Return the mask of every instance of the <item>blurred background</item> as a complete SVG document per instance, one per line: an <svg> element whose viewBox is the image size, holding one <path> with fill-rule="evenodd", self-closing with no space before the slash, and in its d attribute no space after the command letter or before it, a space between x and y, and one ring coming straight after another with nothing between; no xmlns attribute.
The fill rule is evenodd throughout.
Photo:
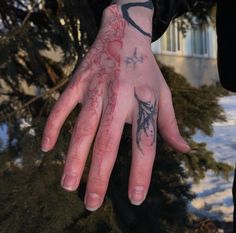
<svg viewBox="0 0 236 233"><path fill-rule="evenodd" d="M40 151L40 143L44 124L53 105L68 82L74 70L81 61L94 40L98 30L98 23L93 11L97 1L75 0L9 0L0 2L0 180L0 233L72 233L76 232L89 233L123 232L128 233L184 233L223 232L232 233L233 206L232 195L233 172L235 161L233 157L236 146L236 96L222 88L219 82L217 67L217 39L215 25L216 4L196 6L192 11L172 21L164 35L158 40L152 43L152 50L172 93L176 115L181 132L191 145L192 151L187 154L180 154L168 147L158 134L158 154L155 161L150 189L146 200L140 207L132 206L129 202L127 194L128 180L131 156L131 125L125 126L115 167L112 174L105 202L101 208L94 213L85 210L83 200L90 161L89 155L80 188L76 192L68 193L60 188L60 179L74 122L80 110L79 104L65 122L56 146L52 152L46 154Z"/></svg>

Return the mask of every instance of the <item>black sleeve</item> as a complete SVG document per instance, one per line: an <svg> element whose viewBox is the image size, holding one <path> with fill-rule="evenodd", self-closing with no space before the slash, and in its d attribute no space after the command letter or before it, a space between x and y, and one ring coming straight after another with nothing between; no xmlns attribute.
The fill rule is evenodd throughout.
<svg viewBox="0 0 236 233"><path fill-rule="evenodd" d="M161 37L161 35L165 32L169 25L169 24L173 18L177 17L186 12L190 10L192 7L198 0L152 0L155 8L153 20L153 36L152 40L154 41ZM98 28L100 27L101 19L103 10L108 6L110 5L111 1L112 0L88 0L88 3L93 14ZM202 0L205 1L207 0Z"/></svg>
<svg viewBox="0 0 236 233"><path fill-rule="evenodd" d="M233 57L236 53L236 34L233 26L236 21L236 16L235 12L236 6L236 2L227 0L217 0L217 10L216 21L217 33L218 51L217 60L219 76L222 86L226 89L230 91L236 92L236 70L235 72L236 64L236 59ZM211 4L211 1L188 0L153 0L155 7L155 12L153 22L153 41L161 37L161 36L166 30L171 20L190 10L196 4Z"/></svg>
<svg viewBox="0 0 236 233"><path fill-rule="evenodd" d="M110 5L111 1L112 0L87 0L93 15L94 15L94 16L97 26L98 29L100 26L102 15L103 12L106 7Z"/></svg>
<svg viewBox="0 0 236 233"><path fill-rule="evenodd" d="M198 0L153 0L154 7L153 28L153 36L152 40L154 41L161 37L168 27L171 21L172 20L177 17L191 10L191 9L194 5L194 4L198 3Z"/></svg>
<svg viewBox="0 0 236 233"><path fill-rule="evenodd" d="M231 91L236 92L236 61L235 57L236 51L236 36L234 26L234 24L236 21L235 7L236 5L234 1L223 0L219 0L217 8L217 29L218 51L218 68L220 80L223 87Z"/></svg>

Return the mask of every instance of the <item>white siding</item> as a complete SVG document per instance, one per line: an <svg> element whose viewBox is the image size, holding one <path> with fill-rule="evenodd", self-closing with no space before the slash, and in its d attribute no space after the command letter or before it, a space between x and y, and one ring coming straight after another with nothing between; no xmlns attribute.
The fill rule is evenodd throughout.
<svg viewBox="0 0 236 233"><path fill-rule="evenodd" d="M217 65L217 40L216 31L213 26L209 26L206 28L200 28L196 27L195 31L190 28L186 33L184 37L181 32L180 39L180 51L165 51L166 43L164 48L163 45L162 38L166 36L165 34L158 40L152 43L152 52L156 55L158 60L162 63L166 65L171 66L175 68L176 72L182 74L188 81L192 86L196 86L213 84L219 81ZM193 37L195 33L195 41L194 41ZM195 42L195 50L193 46L194 42Z"/></svg>
<svg viewBox="0 0 236 233"><path fill-rule="evenodd" d="M160 54L161 53L161 49L160 40L156 40L158 41L153 42L151 45L152 52L155 54Z"/></svg>
<svg viewBox="0 0 236 233"><path fill-rule="evenodd" d="M183 56L191 56L192 52L192 47L191 49L192 45L191 36L191 32L192 31L188 30L185 35L186 36L181 37L183 38L182 45L183 43Z"/></svg>
<svg viewBox="0 0 236 233"><path fill-rule="evenodd" d="M211 27L208 28L209 32L209 58L211 58L216 59L217 57L217 41L216 30L215 28L211 26Z"/></svg>
<svg viewBox="0 0 236 233"><path fill-rule="evenodd" d="M209 25L206 29L206 38L207 54L203 55L203 56L195 54L194 55L193 48L193 32L191 29L187 31L185 35L181 35L183 34L181 32L180 41L180 52L177 53L173 52L169 52L163 51L162 46L162 41L165 34L158 40L152 43L151 47L154 54L159 54L183 56L189 56L207 58L216 59L217 57L217 40L216 31L214 27Z"/></svg>

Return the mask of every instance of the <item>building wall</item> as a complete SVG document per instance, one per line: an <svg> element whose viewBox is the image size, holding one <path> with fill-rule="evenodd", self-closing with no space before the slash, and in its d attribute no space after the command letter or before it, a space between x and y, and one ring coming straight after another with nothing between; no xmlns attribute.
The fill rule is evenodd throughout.
<svg viewBox="0 0 236 233"><path fill-rule="evenodd" d="M199 58L193 57L189 57L169 55L156 54L157 59L162 63L169 66L174 67L175 71L178 73L183 75L192 86L197 87L201 86L202 85L209 85L214 84L219 81L217 66L217 62L216 59Z"/></svg>
<svg viewBox="0 0 236 233"><path fill-rule="evenodd" d="M178 27L176 22L173 22L169 29L169 36L168 40L166 40L168 31L158 40L152 43L152 50L158 60L164 64L171 66L179 73L186 77L187 80L194 86L207 85L214 84L219 81L217 66L217 40L216 31L214 26L209 26L202 29L202 27L196 34L196 26L195 30L191 27L184 36L181 32L178 31ZM170 40L170 35L173 44L173 39L178 45L178 50L176 45L173 50L177 51L167 51L165 42ZM199 52L199 53L195 51L205 51L204 53ZM204 47L204 50L199 49Z"/></svg>

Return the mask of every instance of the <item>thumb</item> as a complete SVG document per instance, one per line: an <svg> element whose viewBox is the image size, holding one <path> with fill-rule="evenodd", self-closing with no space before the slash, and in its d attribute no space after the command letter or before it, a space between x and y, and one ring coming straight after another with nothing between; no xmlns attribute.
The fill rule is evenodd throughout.
<svg viewBox="0 0 236 233"><path fill-rule="evenodd" d="M171 147L177 151L184 153L190 152L190 148L188 144L183 138L180 134L177 124L177 123L173 106L172 100L172 96L169 88L165 82L164 80L162 87L160 91L159 107L158 124L158 128L161 135L164 139Z"/></svg>

